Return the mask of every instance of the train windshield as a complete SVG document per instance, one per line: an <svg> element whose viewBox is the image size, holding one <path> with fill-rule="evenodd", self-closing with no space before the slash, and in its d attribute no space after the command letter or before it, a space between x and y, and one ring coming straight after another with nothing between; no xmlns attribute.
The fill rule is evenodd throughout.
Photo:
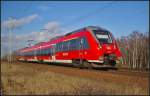
<svg viewBox="0 0 150 96"><path fill-rule="evenodd" d="M99 42L100 43L104 43L109 44L107 43L112 43L112 38L109 32L108 31L94 30L93 31L93 32Z"/></svg>

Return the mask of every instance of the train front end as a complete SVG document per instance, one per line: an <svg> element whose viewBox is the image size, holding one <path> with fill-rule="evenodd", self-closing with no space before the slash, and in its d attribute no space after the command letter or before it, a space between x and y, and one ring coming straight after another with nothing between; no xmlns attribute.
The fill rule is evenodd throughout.
<svg viewBox="0 0 150 96"><path fill-rule="evenodd" d="M120 63L121 59L121 52L119 48L115 39L111 33L110 31L109 33L109 31L98 28L99 29L93 29L92 32L98 44L98 49L99 49L98 51L99 55L98 59L99 57L99 61L104 62L101 64L105 65L109 65L114 66L118 63Z"/></svg>

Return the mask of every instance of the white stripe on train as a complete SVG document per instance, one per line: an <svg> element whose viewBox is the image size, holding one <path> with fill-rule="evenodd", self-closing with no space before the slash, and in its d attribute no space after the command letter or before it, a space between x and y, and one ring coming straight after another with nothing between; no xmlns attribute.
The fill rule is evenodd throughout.
<svg viewBox="0 0 150 96"><path fill-rule="evenodd" d="M72 60L42 60L45 62L51 62L64 63L72 63ZM88 60L86 61L93 63L91 62L98 63L103 63L105 61L93 60ZM39 61L36 59L29 59L26 61ZM21 61L25 59L19 59Z"/></svg>

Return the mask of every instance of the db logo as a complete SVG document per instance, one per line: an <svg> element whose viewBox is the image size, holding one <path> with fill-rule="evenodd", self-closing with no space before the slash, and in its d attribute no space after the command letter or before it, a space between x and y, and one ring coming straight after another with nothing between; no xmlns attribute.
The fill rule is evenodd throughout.
<svg viewBox="0 0 150 96"><path fill-rule="evenodd" d="M67 56L69 54L67 53L63 53L63 56Z"/></svg>

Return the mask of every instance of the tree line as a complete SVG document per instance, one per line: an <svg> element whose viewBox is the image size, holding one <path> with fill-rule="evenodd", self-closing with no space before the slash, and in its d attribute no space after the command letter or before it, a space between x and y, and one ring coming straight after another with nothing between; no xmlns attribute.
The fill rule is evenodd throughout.
<svg viewBox="0 0 150 96"><path fill-rule="evenodd" d="M122 65L123 63L126 67L134 69L149 69L149 35L147 31L147 33L143 33L136 31L133 32L127 36L122 36L121 38L117 38L117 42L122 53Z"/></svg>

